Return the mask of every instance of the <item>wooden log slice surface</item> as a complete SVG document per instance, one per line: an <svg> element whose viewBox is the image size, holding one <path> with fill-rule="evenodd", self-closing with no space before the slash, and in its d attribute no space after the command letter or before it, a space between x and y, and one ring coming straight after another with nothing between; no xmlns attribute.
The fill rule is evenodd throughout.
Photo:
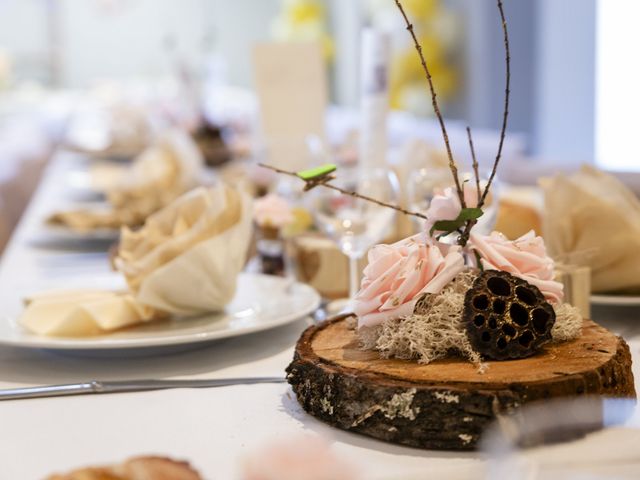
<svg viewBox="0 0 640 480"><path fill-rule="evenodd" d="M506 414L525 403L543 399L589 395L635 398L630 351L624 340L589 320L585 320L581 337L572 341L547 345L535 356L526 359L488 362L486 373L479 373L475 366L461 359L451 358L424 365L410 361L380 358L377 352L360 350L355 330L348 328L349 318L337 317L321 325L308 328L299 339L293 360L287 369L288 379L302 407L310 414L334 426L391 442L420 448L466 450L475 448L484 429L497 415Z"/></svg>

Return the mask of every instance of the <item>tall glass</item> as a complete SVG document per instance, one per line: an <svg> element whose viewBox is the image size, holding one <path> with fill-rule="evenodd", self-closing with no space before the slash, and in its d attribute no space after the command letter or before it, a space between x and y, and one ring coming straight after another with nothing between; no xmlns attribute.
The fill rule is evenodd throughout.
<svg viewBox="0 0 640 480"><path fill-rule="evenodd" d="M429 207L431 201L435 194L442 191L448 187L454 187L450 169L439 168L429 169L425 168L413 171L409 176L406 195L407 203L411 210L425 213ZM496 221L499 201L500 187L498 180L494 178L490 192L483 208L484 213L473 230L485 234L491 233ZM460 181L474 187L475 193L475 177L472 171L464 171L459 173ZM480 191L485 188L488 178L488 172L480 171ZM424 228L423 223L415 224L418 230Z"/></svg>
<svg viewBox="0 0 640 480"><path fill-rule="evenodd" d="M591 397L576 397L535 403L523 407L514 414L502 417L485 434L480 446L488 459L486 478L491 479L500 478L538 480L628 480L640 478L640 454L638 448L640 436L640 413L634 399Z"/></svg>
<svg viewBox="0 0 640 480"><path fill-rule="evenodd" d="M320 230L337 243L342 252L349 257L349 298L353 300L359 288L360 279L358 263L370 247L384 240L390 233L394 223L395 213L393 209L322 187L316 187L311 197L311 207L316 223ZM397 197L397 180L392 172L381 168L365 169L356 167L338 170L337 179L330 183L349 191L355 191L386 203L395 204Z"/></svg>

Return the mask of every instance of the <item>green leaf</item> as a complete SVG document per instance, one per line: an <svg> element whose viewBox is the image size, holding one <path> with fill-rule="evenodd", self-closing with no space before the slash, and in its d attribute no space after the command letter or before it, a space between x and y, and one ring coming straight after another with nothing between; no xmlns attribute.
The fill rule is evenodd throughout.
<svg viewBox="0 0 640 480"><path fill-rule="evenodd" d="M306 170L297 172L297 176L306 181L312 180L316 179L321 178L334 172L338 167L334 164L326 164L321 166Z"/></svg>
<svg viewBox="0 0 640 480"><path fill-rule="evenodd" d="M476 220L481 217L484 213L481 208L473 207L469 207L462 209L457 219L470 220Z"/></svg>
<svg viewBox="0 0 640 480"><path fill-rule="evenodd" d="M445 232L445 235L455 231L465 225L466 222L470 220L475 220L483 215L483 211L479 208L465 208L461 210L457 218L453 220L444 220L436 221L430 230L429 234L432 236L435 231Z"/></svg>

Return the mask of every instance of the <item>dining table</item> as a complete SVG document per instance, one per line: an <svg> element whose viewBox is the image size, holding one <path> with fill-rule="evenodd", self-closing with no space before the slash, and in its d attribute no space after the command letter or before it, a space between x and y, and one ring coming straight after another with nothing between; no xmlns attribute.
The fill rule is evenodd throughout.
<svg viewBox="0 0 640 480"><path fill-rule="evenodd" d="M479 452L428 451L395 445L329 427L303 411L287 382L198 389L181 389L0 401L0 480L40 480L55 472L62 472L86 465L109 464L140 455L168 456L190 462L207 479L240 479L243 462L266 445L316 434L327 439L335 454L351 462L368 479L486 478L487 459ZM221 340L164 349L100 351L54 350L0 343L0 389L101 380L160 379L211 379L236 377L283 376L292 357L296 340L313 321L310 316L273 329ZM82 155L62 150L54 153L28 208L5 250L0 267L0 321L14 323L25 297L35 292L55 288L100 287L124 282L110 267L107 238L77 240L56 238L43 226L45 217L55 208L74 203L88 195L68 180L87 171L89 163ZM592 318L627 339L632 352L636 379L640 371L640 306L592 306Z"/></svg>

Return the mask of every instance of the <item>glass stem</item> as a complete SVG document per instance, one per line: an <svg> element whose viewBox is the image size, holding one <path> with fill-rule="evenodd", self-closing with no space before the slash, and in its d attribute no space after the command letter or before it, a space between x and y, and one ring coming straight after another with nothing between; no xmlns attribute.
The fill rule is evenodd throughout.
<svg viewBox="0 0 640 480"><path fill-rule="evenodd" d="M359 265L358 263L361 256L357 255L349 254L349 299L352 300L354 299L360 287L360 278Z"/></svg>

